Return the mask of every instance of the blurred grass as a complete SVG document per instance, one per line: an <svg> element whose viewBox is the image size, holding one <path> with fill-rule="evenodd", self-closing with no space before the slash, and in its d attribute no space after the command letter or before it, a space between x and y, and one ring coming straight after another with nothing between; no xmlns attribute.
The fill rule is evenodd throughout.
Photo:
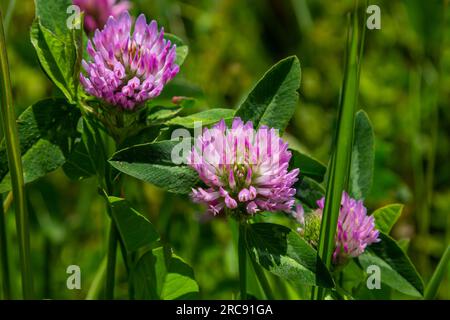
<svg viewBox="0 0 450 320"><path fill-rule="evenodd" d="M427 282L450 240L450 138L450 27L445 16L449 10L441 0L422 1L418 0L390 1L377 1L381 9L381 30L367 30L360 89L360 104L369 114L375 129L376 162L373 188L367 202L370 211L385 204L397 202L405 203L405 210L393 232L396 239L411 239L408 252ZM296 143L323 162L328 162L339 91L343 73L346 31L346 13L352 10L353 1L269 0L262 1L210 0L134 0L134 14L142 12L185 40L190 46L190 53L176 81L189 80L201 89L204 97L195 106L196 110L235 106L258 78L277 60L295 53L302 63L302 82L298 109L287 131ZM102 199L97 193L95 179L78 182L68 181L60 170L28 187L31 212L33 265L36 276L36 292L40 298L76 299L85 297L102 261L106 247L107 224ZM202 207L192 204L188 198L171 195L132 179L125 179L125 196L155 223L164 240L171 243L177 253L193 266L203 298L230 298L237 295L237 263L228 222L220 218L203 222ZM22 0L13 13L7 37L14 97L18 113L34 101L52 95L54 89L41 71L29 40L28 32L34 15L33 0ZM5 216L9 238L13 295L18 298L20 285L19 263L15 245L17 241L11 209ZM66 267L71 264L80 265L82 272L82 288L80 292L66 290ZM277 283L277 279L270 277L268 282L284 297L306 297L298 289ZM127 298L125 271L119 258L117 297ZM438 291L438 298L450 299L449 276ZM3 0L1 4L3 11L9 1Z"/></svg>

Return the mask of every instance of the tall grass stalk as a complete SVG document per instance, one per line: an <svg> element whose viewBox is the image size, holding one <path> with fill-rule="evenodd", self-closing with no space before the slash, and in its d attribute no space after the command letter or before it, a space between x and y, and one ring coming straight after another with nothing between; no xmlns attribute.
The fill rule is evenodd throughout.
<svg viewBox="0 0 450 320"><path fill-rule="evenodd" d="M9 260L7 239L6 232L6 227L5 214L2 201L3 196L0 194L0 261L1 267L2 285L3 299L11 299L10 273L9 270Z"/></svg>
<svg viewBox="0 0 450 320"><path fill-rule="evenodd" d="M31 264L30 257L28 217L26 203L21 155L17 128L16 123L16 117L13 105L13 101L10 78L9 65L8 61L2 13L0 11L0 65L1 73L0 77L1 81L1 110L0 114L3 127L7 152L10 176L15 207L17 233L19 245L22 279L23 298L28 299L33 298L33 290Z"/></svg>
<svg viewBox="0 0 450 320"><path fill-rule="evenodd" d="M100 293L103 287L103 284L105 280L107 265L107 258L105 257L102 261L97 271L96 272L95 276L89 289L86 298L86 300L94 300L99 298L100 297Z"/></svg>
<svg viewBox="0 0 450 320"><path fill-rule="evenodd" d="M5 16L4 21L5 36L6 35L7 37L8 33L8 32L13 13L16 5L16 0L10 0L9 3Z"/></svg>
<svg viewBox="0 0 450 320"><path fill-rule="evenodd" d="M429 300L434 299L437 293L440 284L445 276L446 271L449 270L450 262L450 244L444 252L444 253L428 284L425 291L424 298Z"/></svg>
<svg viewBox="0 0 450 320"><path fill-rule="evenodd" d="M358 18L357 5L352 15L349 29L346 59L343 84L342 90L340 98L338 120L334 141L334 149L331 158L329 169L325 200L322 219L318 249L318 254L329 270L332 264L332 256L335 246L335 237L342 193L345 189L349 174L352 148L353 142L354 118L358 99L360 67L364 37L364 30L362 33L360 46L358 46L360 39L360 32ZM318 287L312 287L312 299L323 299L325 293L323 289Z"/></svg>

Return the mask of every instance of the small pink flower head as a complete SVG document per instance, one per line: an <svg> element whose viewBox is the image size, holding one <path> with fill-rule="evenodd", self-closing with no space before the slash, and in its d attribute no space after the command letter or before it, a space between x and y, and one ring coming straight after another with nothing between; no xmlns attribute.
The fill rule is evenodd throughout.
<svg viewBox="0 0 450 320"><path fill-rule="evenodd" d="M122 1L118 0L73 0L73 4L78 6L85 14L84 25L86 32L90 33L94 31L103 27L107 21L110 16L117 17L123 12L128 10L131 6L130 2L125 0Z"/></svg>
<svg viewBox="0 0 450 320"><path fill-rule="evenodd" d="M87 62L83 59L82 64L86 75L80 73L80 80L87 93L123 110L134 110L150 99L157 97L163 89L166 83L172 79L179 71L179 66L175 64L176 52L176 46L171 44L169 40L164 39L164 32L162 28L159 33L156 21L147 24L145 16L141 14L137 19L132 33L132 19L126 10L117 19L111 16L102 31L96 30L93 39L88 41L87 50L91 60Z"/></svg>
<svg viewBox="0 0 450 320"><path fill-rule="evenodd" d="M364 205L362 200L356 200L352 198L344 191L341 200L341 205L336 234L336 247L333 255L333 259L336 264L342 263L350 257L356 257L362 254L368 245L380 241L379 237L379 232L375 227L374 216L367 216L367 210ZM319 207L318 211L322 214L325 198L323 198L317 202Z"/></svg>
<svg viewBox="0 0 450 320"><path fill-rule="evenodd" d="M208 213L216 215L228 209L235 213L244 213L250 215L263 211L284 211L290 213L294 203L294 196L296 191L293 187L299 173L298 168L288 172L288 167L291 154L288 150L288 145L279 137L278 132L265 126L261 126L258 130L254 130L252 122L245 123L239 118L234 118L231 128L228 128L223 120L210 129L204 129L203 133L195 140L193 149L188 158L188 164L197 171L202 181L206 184L207 188L201 188L193 189L192 197L195 202L208 204Z"/></svg>

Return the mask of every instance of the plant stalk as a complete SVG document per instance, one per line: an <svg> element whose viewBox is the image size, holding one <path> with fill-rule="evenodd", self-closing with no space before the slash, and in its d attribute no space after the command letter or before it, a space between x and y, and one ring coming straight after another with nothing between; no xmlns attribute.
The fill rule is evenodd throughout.
<svg viewBox="0 0 450 320"><path fill-rule="evenodd" d="M1 109L0 116L2 121L7 151L12 190L14 197L16 220L16 224L19 247L21 268L23 299L33 299L33 290L31 266L30 255L28 218L24 185L24 181L19 140L12 94L9 68L2 14L0 11L0 65L1 73L0 77L1 81Z"/></svg>
<svg viewBox="0 0 450 320"><path fill-rule="evenodd" d="M108 301L114 299L115 274L116 262L116 254L117 250L118 234L117 229L113 220L111 216L109 235L108 248L107 260L106 279L106 286L105 297Z"/></svg>
<svg viewBox="0 0 450 320"><path fill-rule="evenodd" d="M0 195L0 259L2 274L3 299L7 300L11 299L10 273L9 270L9 260L7 239L6 230L6 224L4 210L3 211L2 195Z"/></svg>
<svg viewBox="0 0 450 320"><path fill-rule="evenodd" d="M340 98L338 122L335 137L335 148L332 154L329 169L329 174L327 184L318 248L318 255L330 271L332 263L332 255L335 248L335 237L340 208L342 193L345 190L349 175L352 150L355 112L358 99L358 94L360 71L360 67L364 38L364 28L362 34L360 46L358 44L360 37L358 22L358 8L357 2L353 13L349 31L343 86ZM318 287L312 287L312 299L319 300L323 299L325 295L325 289Z"/></svg>
<svg viewBox="0 0 450 320"><path fill-rule="evenodd" d="M105 281L105 277L107 266L107 257L103 258L101 263L96 273L93 281L88 291L86 298L86 300L93 300L97 299L100 295L101 290L103 287L103 282Z"/></svg>
<svg viewBox="0 0 450 320"><path fill-rule="evenodd" d="M245 238L246 226L245 222L241 222L239 225L238 251L239 274L240 288L241 300L247 300L247 260Z"/></svg>
<svg viewBox="0 0 450 320"><path fill-rule="evenodd" d="M424 296L425 299L428 300L434 299L437 293L440 284L445 276L446 271L449 269L450 257L450 244L446 249L438 264L434 273L433 274L431 279L426 288Z"/></svg>
<svg viewBox="0 0 450 320"><path fill-rule="evenodd" d="M105 197L107 211L110 221L109 235L108 242L107 262L106 273L106 284L105 297L108 301L114 299L115 274L117 255L117 249L119 240L119 234L113 217L112 210L107 197ZM115 185L111 178L111 173L108 167L105 179L105 184L108 195L115 195L120 192L120 181ZM127 264L127 262L124 257L124 263ZM123 248L122 251L123 254Z"/></svg>

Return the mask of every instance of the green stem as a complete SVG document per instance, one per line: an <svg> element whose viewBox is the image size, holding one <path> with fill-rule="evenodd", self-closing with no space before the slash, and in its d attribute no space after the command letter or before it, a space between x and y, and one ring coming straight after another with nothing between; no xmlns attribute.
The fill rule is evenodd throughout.
<svg viewBox="0 0 450 320"><path fill-rule="evenodd" d="M246 268L247 264L246 258L247 258L246 254L245 233L245 229L246 227L245 222L240 222L239 225L238 252L239 273L240 287L241 299L246 301L247 297L247 277L246 272L247 272Z"/></svg>
<svg viewBox="0 0 450 320"><path fill-rule="evenodd" d="M116 224L113 218L112 209L109 202L107 198L105 198L109 219L110 217L110 225L108 245L107 263L106 276L106 299L110 300L114 299L114 294L115 276L117 249L119 243L122 255L127 272L129 272L129 265L128 256L125 248L120 238L117 228ZM112 174L110 171L110 166L108 168L106 176L109 177L105 184L109 195L116 195L120 196L121 184L122 180L120 179L114 182L111 178Z"/></svg>
<svg viewBox="0 0 450 320"><path fill-rule="evenodd" d="M349 30L344 78L342 90L340 98L338 120L334 143L335 147L331 157L323 212L318 247L318 255L330 271L332 263L332 255L335 248L335 236L340 209L342 193L345 189L348 182L350 167L353 142L354 120L356 107L358 102L360 71L365 33L365 25L362 29L362 33L360 35L358 16L358 1L356 1ZM316 300L324 299L325 294L325 289L317 287L312 287L312 298Z"/></svg>
<svg viewBox="0 0 450 320"><path fill-rule="evenodd" d="M253 268L260 284L262 288L267 299L271 300L275 299L271 289L268 281L265 275L263 270L260 266L254 259L250 258Z"/></svg>
<svg viewBox="0 0 450 320"><path fill-rule="evenodd" d="M106 288L105 297L108 301L114 299L115 272L116 264L116 257L118 237L117 230L114 222L111 217L110 227L109 234L107 262L106 279Z"/></svg>
<svg viewBox="0 0 450 320"><path fill-rule="evenodd" d="M8 249L6 231L6 224L4 210L3 211L2 195L0 195L0 255L0 259L2 274L3 298L7 300L12 298L11 297L10 275L9 268Z"/></svg>
<svg viewBox="0 0 450 320"><path fill-rule="evenodd" d="M53 263L52 265L53 257L53 245L51 241L48 237L45 237L43 247L44 245L44 255L45 259L43 269L43 276L44 280L43 291L43 297L46 299L50 299L52 296L52 275L53 275L52 271Z"/></svg>
<svg viewBox="0 0 450 320"><path fill-rule="evenodd" d="M1 96L1 110L0 115L2 122L7 150L8 162L15 207L17 233L19 245L22 281L23 298L28 299L33 298L33 290L30 257L28 218L24 185L23 171L21 157L17 126L16 125L16 117L13 105L13 99L11 87L9 68L2 14L0 13L0 42Z"/></svg>
<svg viewBox="0 0 450 320"><path fill-rule="evenodd" d="M434 299L437 293L439 286L443 279L447 270L448 270L450 259L450 245L449 245L441 258L440 262L439 262L433 275L425 290L424 298L428 300L433 299Z"/></svg>

